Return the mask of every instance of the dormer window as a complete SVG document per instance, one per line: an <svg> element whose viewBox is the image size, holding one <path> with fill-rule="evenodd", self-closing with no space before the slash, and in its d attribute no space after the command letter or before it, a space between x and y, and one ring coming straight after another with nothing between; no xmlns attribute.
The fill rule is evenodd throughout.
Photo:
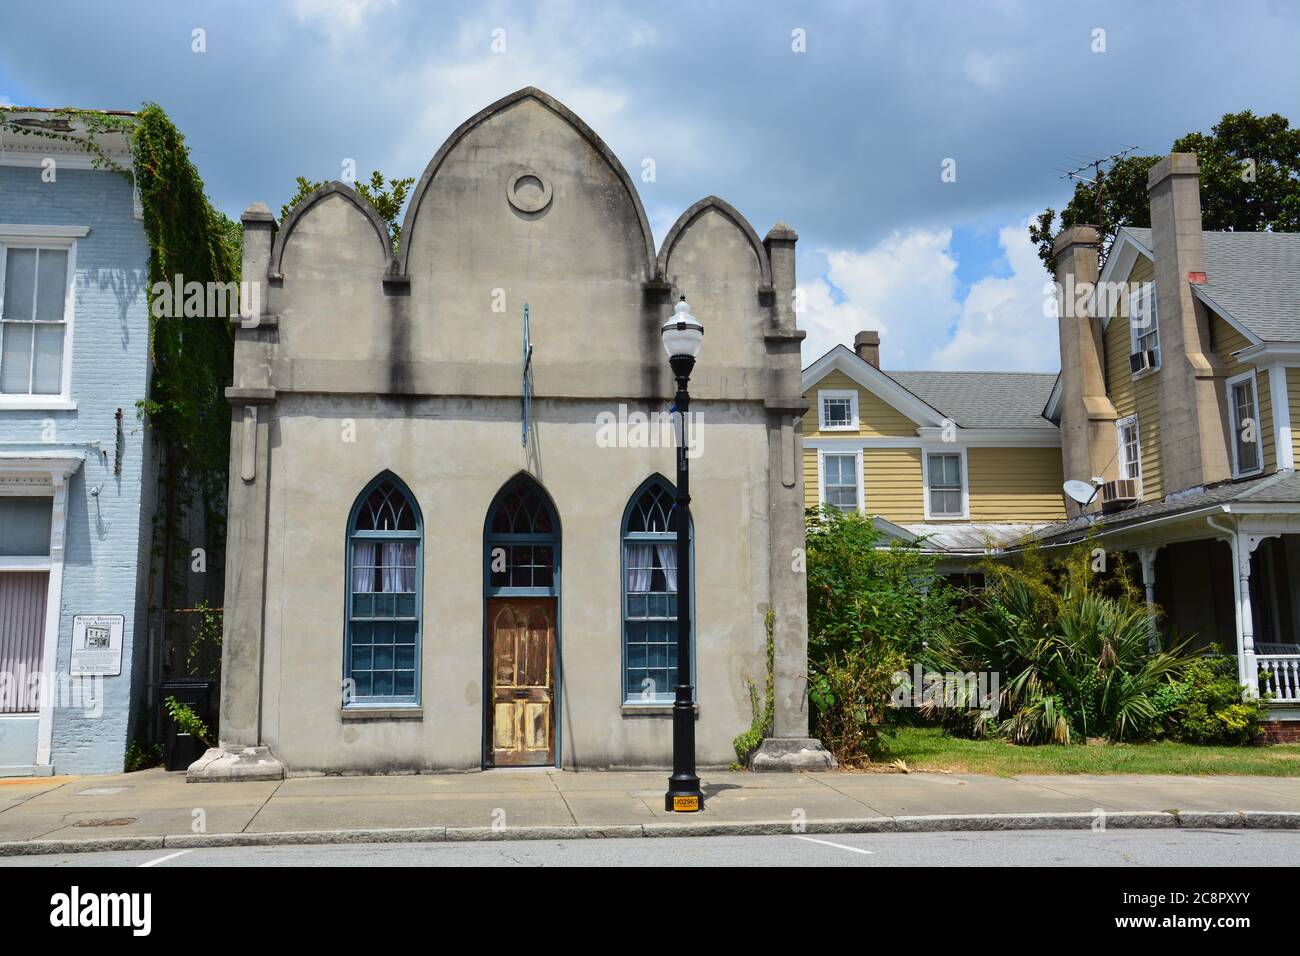
<svg viewBox="0 0 1300 956"><path fill-rule="evenodd" d="M820 431L859 431L858 395L856 390L823 390L818 392L819 426Z"/></svg>

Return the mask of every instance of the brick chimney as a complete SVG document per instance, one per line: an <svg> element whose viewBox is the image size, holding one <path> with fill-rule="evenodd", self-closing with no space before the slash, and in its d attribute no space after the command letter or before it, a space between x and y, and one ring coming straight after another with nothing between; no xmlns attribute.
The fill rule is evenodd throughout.
<svg viewBox="0 0 1300 956"><path fill-rule="evenodd" d="M1150 202L1161 366L1157 374L1163 485L1167 494L1230 478L1226 401L1223 391L1224 368L1211 349L1209 319L1203 304L1193 295L1189 274L1205 272L1197 155L1190 153L1171 153L1149 170L1147 190Z"/></svg>
<svg viewBox="0 0 1300 956"><path fill-rule="evenodd" d="M1105 388L1101 323L1093 314L1094 303L1090 293L1098 279L1098 246L1101 234L1095 225L1075 225L1062 230L1052 247L1056 263L1059 345L1061 361L1061 396L1059 408L1064 475L1068 479L1087 481L1096 476L1108 479L1117 477L1115 420L1117 416ZM1083 510L1073 500L1065 498L1067 512L1072 516Z"/></svg>
<svg viewBox="0 0 1300 956"><path fill-rule="evenodd" d="M854 351L859 357L875 368L880 369L879 349L880 339L879 332L872 330L857 332L854 342Z"/></svg>

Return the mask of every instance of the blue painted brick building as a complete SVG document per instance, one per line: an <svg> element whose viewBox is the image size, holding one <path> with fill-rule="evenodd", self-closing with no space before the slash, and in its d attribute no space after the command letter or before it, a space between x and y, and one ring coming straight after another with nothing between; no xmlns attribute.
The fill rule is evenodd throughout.
<svg viewBox="0 0 1300 956"><path fill-rule="evenodd" d="M16 134L13 122L50 123L50 114L9 110L0 133L0 696L0 775L120 772L149 669L148 582L156 486L151 447L135 408L149 388L148 248L132 186L126 177L109 169L93 169L88 153L72 141ZM130 166L125 137L100 134L98 140L122 167Z"/></svg>

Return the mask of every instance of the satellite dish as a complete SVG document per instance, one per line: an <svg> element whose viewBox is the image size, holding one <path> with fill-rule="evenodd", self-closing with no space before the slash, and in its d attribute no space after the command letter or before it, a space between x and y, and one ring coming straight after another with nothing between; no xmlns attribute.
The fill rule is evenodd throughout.
<svg viewBox="0 0 1300 956"><path fill-rule="evenodd" d="M1098 490L1092 483L1076 480L1069 480L1064 482L1063 489L1066 495L1080 505L1087 505L1093 500Z"/></svg>

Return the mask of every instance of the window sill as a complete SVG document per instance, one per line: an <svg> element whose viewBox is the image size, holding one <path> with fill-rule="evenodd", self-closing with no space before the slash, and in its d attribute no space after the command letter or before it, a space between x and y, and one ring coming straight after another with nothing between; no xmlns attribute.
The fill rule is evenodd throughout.
<svg viewBox="0 0 1300 956"><path fill-rule="evenodd" d="M0 409L13 410L56 410L73 411L77 409L76 402L60 396L34 396L0 395Z"/></svg>
<svg viewBox="0 0 1300 956"><path fill-rule="evenodd" d="M670 702L664 703L651 703L645 704L623 703L622 708L622 717L639 717L672 718L674 704ZM699 706L697 702L693 707L696 719L699 715Z"/></svg>
<svg viewBox="0 0 1300 956"><path fill-rule="evenodd" d="M925 522L968 522L971 520L969 514L955 515L927 515L925 517Z"/></svg>
<svg viewBox="0 0 1300 956"><path fill-rule="evenodd" d="M1151 368L1135 373L1131 373L1131 381L1135 382L1141 379L1154 375L1160 370L1161 366L1157 365Z"/></svg>
<svg viewBox="0 0 1300 956"><path fill-rule="evenodd" d="M856 433L860 431L860 426L856 424L850 425L820 425L817 431L829 433Z"/></svg>
<svg viewBox="0 0 1300 956"><path fill-rule="evenodd" d="M379 707L353 706L340 708L340 718L345 721L383 721L404 720L421 721L423 717L423 707Z"/></svg>

